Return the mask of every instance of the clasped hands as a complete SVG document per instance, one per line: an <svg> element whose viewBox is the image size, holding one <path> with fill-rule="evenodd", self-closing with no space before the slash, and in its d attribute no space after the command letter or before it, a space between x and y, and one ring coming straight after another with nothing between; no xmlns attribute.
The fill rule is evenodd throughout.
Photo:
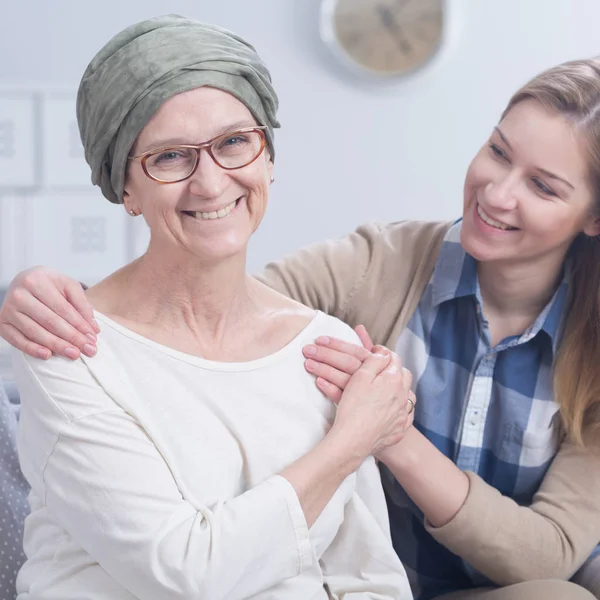
<svg viewBox="0 0 600 600"><path fill-rule="evenodd" d="M409 370L404 368L397 354L382 346L373 344L365 328L360 325L355 329L363 346L328 337L321 337L303 348L306 370L316 377L316 384L322 393L338 406L334 427L353 435L357 445L366 444L365 455L373 455L377 458L378 453L402 440L404 434L413 424L416 397L411 390L412 376Z"/></svg>

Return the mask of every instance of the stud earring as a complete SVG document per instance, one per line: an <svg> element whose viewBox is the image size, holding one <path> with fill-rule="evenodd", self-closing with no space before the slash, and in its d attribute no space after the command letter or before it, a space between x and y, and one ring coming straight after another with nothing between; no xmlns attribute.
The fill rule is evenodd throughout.
<svg viewBox="0 0 600 600"><path fill-rule="evenodd" d="M132 209L131 209L128 211L130 215L134 217L138 216L138 214Z"/></svg>
<svg viewBox="0 0 600 600"><path fill-rule="evenodd" d="M275 180L274 176L271 176L270 181L271 185L272 184L276 181Z"/></svg>

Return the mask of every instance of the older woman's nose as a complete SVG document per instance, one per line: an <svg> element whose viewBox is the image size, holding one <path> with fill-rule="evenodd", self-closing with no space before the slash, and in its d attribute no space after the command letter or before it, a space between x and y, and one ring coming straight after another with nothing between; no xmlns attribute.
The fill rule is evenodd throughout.
<svg viewBox="0 0 600 600"><path fill-rule="evenodd" d="M199 160L195 170L190 179L190 191L195 195L210 198L215 198L221 196L227 186L230 176L228 171L217 165L205 149L200 151Z"/></svg>

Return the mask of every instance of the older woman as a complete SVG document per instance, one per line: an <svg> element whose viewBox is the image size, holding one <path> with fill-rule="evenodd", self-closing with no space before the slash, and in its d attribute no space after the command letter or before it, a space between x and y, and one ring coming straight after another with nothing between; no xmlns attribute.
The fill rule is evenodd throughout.
<svg viewBox="0 0 600 600"><path fill-rule="evenodd" d="M15 362L23 403L19 445L22 468L33 490L25 534L26 561L17 584L20 599L224 599L412 598L404 571L391 545L385 503L372 454L402 438L406 421L410 381L394 355L372 355L350 386L337 413L304 370L300 348L321 334L358 341L347 325L278 294L245 274L246 245L264 215L273 167L273 131L277 101L267 70L251 46L225 30L173 16L140 22L117 35L94 58L84 74L78 94L78 120L93 179L112 203L123 203L132 217L143 215L151 230L150 246L143 256L89 290L88 298L105 333L95 358L73 362L58 358L45 362L19 354Z"/></svg>

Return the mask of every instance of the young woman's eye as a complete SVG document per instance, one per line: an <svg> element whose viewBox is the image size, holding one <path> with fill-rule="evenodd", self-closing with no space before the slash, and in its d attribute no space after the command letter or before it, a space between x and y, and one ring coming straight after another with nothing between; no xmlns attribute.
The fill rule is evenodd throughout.
<svg viewBox="0 0 600 600"><path fill-rule="evenodd" d="M532 178L532 181L535 186L539 191L545 195L550 196L556 196L556 193L550 188L543 183L540 179L536 178Z"/></svg>
<svg viewBox="0 0 600 600"><path fill-rule="evenodd" d="M503 160L508 160L508 158L506 154L497 144L493 143L489 143L489 146L491 150L495 157L500 159Z"/></svg>

